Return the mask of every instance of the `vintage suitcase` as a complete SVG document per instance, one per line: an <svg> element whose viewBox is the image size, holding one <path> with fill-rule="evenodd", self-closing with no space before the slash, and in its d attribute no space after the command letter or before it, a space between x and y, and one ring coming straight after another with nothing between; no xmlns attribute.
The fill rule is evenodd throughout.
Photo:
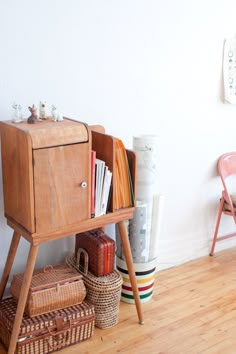
<svg viewBox="0 0 236 354"><path fill-rule="evenodd" d="M45 313L70 306L81 303L85 299L86 293L86 289L81 275L72 269L66 264L59 264L61 265L48 266L34 271L30 287L27 301L25 311L30 317ZM19 297L23 279L24 273L13 275L13 278L10 289L10 290L12 296L17 302Z"/></svg>
<svg viewBox="0 0 236 354"><path fill-rule="evenodd" d="M93 274L98 277L112 273L114 271L115 253L115 241L113 240L101 230L92 230L94 231L89 231L82 233L76 234L75 251L76 256L79 248L83 248L88 253L89 259L88 266L88 270Z"/></svg>
<svg viewBox="0 0 236 354"><path fill-rule="evenodd" d="M61 350L66 347L80 342L90 338L94 332L95 317L94 306L85 301L81 304L72 306L65 309L58 310L31 318L24 314L21 325L15 353L22 354L45 354ZM9 346L16 310L16 303L13 298L9 297L1 301L0 306L0 338L5 347L8 348Z"/></svg>
<svg viewBox="0 0 236 354"><path fill-rule="evenodd" d="M76 259L75 255L67 256L66 261L67 264L83 274L84 283L86 288L86 300L95 306L95 326L102 329L111 327L115 326L118 322L119 312L119 308L121 296L122 278L120 273L116 270L109 274L104 276L98 277L88 271L88 255L86 251L80 248ZM84 255L85 262L80 262L81 255Z"/></svg>

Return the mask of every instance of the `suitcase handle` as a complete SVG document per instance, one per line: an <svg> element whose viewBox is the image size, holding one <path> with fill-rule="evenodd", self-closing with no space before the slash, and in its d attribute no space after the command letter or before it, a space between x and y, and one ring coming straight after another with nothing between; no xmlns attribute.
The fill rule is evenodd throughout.
<svg viewBox="0 0 236 354"><path fill-rule="evenodd" d="M56 345L52 345L49 338L47 338L48 343L49 347L53 350L61 348L62 344L64 345L68 345L70 340L69 334L70 334L72 327L71 329L72 324L71 323L71 319L69 322L69 327L67 328L62 328L62 321L59 317L59 321L58 322L56 318L57 331L52 330L50 327L47 328L50 335L54 337L59 335L63 335L61 339L58 338L57 343ZM55 327L54 328L55 330Z"/></svg>
<svg viewBox="0 0 236 354"><path fill-rule="evenodd" d="M43 273L54 270L52 265L46 265L43 269Z"/></svg>
<svg viewBox="0 0 236 354"><path fill-rule="evenodd" d="M86 275L88 274L88 254L86 250L82 248L79 248L77 254L77 262L76 266L79 267L80 271ZM81 254L85 255L84 256L84 267L81 266L80 261Z"/></svg>

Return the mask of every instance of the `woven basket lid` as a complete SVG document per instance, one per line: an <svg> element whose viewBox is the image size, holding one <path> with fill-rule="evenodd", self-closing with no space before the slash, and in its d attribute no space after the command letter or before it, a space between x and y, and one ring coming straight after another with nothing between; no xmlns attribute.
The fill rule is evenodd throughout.
<svg viewBox="0 0 236 354"><path fill-rule="evenodd" d="M30 286L30 289L35 291L38 289L53 287L59 284L63 284L66 282L71 282L82 279L82 276L74 269L70 267L66 264L60 264L58 265L48 265L43 268L35 270L33 274ZM24 275L24 273L14 275L14 277L17 281L22 283Z"/></svg>

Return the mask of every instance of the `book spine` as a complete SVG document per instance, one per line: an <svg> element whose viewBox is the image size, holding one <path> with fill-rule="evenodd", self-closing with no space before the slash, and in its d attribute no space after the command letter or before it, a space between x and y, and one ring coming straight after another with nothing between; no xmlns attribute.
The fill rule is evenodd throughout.
<svg viewBox="0 0 236 354"><path fill-rule="evenodd" d="M95 167L96 155L96 151L92 150L91 153L91 218L95 217Z"/></svg>

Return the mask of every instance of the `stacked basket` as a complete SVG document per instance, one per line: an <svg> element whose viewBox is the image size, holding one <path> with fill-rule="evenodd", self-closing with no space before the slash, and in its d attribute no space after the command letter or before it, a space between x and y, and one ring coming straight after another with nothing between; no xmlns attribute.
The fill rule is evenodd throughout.
<svg viewBox="0 0 236 354"><path fill-rule="evenodd" d="M42 269L36 270L33 275L32 278L25 310L29 317L32 317L46 313L82 303L86 296L86 290L83 281L82 276L75 272L65 264L59 264L61 265L46 266ZM18 301L23 280L24 272L13 276L10 290L11 294L15 301Z"/></svg>
<svg viewBox="0 0 236 354"><path fill-rule="evenodd" d="M22 354L30 353L34 354L44 354L56 351L89 338L93 335L95 322L95 313L93 305L84 300L86 295L86 289L82 280L82 276L65 264L60 265L51 266L36 270L33 275L18 338L16 352ZM11 291L12 297L3 300L0 305L0 337L4 345L8 348L10 340L16 313L17 305L24 276L23 272L22 274L14 275L11 286Z"/></svg>
<svg viewBox="0 0 236 354"><path fill-rule="evenodd" d="M115 247L115 242L100 230L96 230L89 233L80 234L76 235L76 241L75 254L66 258L66 263L70 266L74 268L79 272L83 274L83 279L86 289L86 300L95 306L95 326L101 328L108 328L118 324L119 307L121 296L122 278L119 272L114 269ZM109 263L110 267L110 271L107 274L104 263ZM108 248L107 256L104 256L106 246L106 242L109 245ZM82 242L85 237L86 239L86 245ZM100 268L99 277L98 275L98 271ZM86 247L86 249L80 247L82 246ZM83 262L80 261L83 257Z"/></svg>

